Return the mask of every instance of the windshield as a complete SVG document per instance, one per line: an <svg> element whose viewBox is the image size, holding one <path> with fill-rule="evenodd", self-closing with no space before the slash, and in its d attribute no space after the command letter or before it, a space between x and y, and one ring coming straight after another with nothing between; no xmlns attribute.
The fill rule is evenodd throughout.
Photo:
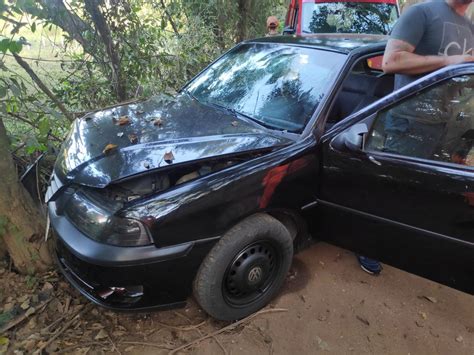
<svg viewBox="0 0 474 355"><path fill-rule="evenodd" d="M374 34L388 34L398 18L398 11L396 5L392 4L356 2L345 2L313 3L307 2L303 4L302 21L302 31L305 33L351 33Z"/></svg>
<svg viewBox="0 0 474 355"><path fill-rule="evenodd" d="M342 54L326 51L272 44L253 44L240 45L220 59L194 80L186 90L196 99L205 104L221 106L237 114L244 115L267 127L294 132L301 132L336 77L345 60L346 56Z"/></svg>

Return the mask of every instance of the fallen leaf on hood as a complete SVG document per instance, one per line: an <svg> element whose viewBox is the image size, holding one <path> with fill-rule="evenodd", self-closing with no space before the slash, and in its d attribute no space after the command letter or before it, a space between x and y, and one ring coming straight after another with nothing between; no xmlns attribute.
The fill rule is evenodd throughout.
<svg viewBox="0 0 474 355"><path fill-rule="evenodd" d="M132 134L128 135L128 137L131 143L134 144L138 143L138 136L135 134Z"/></svg>
<svg viewBox="0 0 474 355"><path fill-rule="evenodd" d="M158 119L155 119L153 124L156 126L161 127L163 126L163 120L160 118L156 118Z"/></svg>
<svg viewBox="0 0 474 355"><path fill-rule="evenodd" d="M125 115L126 116L121 116L118 120L116 124L120 126L122 126L130 124L130 122L131 122L129 117Z"/></svg>
<svg viewBox="0 0 474 355"><path fill-rule="evenodd" d="M114 144L110 144L106 145L106 146L103 151L104 154L108 154L114 151L118 146Z"/></svg>
<svg viewBox="0 0 474 355"><path fill-rule="evenodd" d="M146 112L142 110L138 110L137 109L136 114L140 115L145 113Z"/></svg>
<svg viewBox="0 0 474 355"><path fill-rule="evenodd" d="M169 164L171 164L175 158L171 150L170 152L166 152L164 155L163 159Z"/></svg>
<svg viewBox="0 0 474 355"><path fill-rule="evenodd" d="M148 162L144 162L144 164L143 164L146 169L149 169L150 168L150 164Z"/></svg>
<svg viewBox="0 0 474 355"><path fill-rule="evenodd" d="M233 127L237 127L238 125L238 121L232 121L231 124Z"/></svg>

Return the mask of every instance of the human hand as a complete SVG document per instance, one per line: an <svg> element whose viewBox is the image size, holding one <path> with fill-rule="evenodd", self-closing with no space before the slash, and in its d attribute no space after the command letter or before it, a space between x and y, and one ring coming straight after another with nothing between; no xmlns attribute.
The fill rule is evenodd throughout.
<svg viewBox="0 0 474 355"><path fill-rule="evenodd" d="M451 56L446 56L445 58L446 66L470 62L474 62L474 56L470 55L455 55Z"/></svg>

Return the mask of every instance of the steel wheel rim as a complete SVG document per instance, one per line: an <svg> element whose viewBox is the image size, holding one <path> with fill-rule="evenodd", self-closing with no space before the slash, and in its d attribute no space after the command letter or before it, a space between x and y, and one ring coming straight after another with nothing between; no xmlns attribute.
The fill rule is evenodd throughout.
<svg viewBox="0 0 474 355"><path fill-rule="evenodd" d="M281 266L281 256L277 249L271 241L263 240L251 244L242 249L234 258L227 268L223 281L223 295L226 302L230 305L236 307L244 307L248 306L262 298L275 281Z"/></svg>

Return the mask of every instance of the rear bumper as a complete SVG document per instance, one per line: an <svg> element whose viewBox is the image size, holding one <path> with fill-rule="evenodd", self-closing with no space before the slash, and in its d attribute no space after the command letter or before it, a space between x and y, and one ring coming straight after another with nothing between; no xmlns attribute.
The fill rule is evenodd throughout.
<svg viewBox="0 0 474 355"><path fill-rule="evenodd" d="M59 268L67 280L83 295L92 302L109 309L125 311L144 311L154 309L166 309L184 306L187 298L192 293L192 283L200 264L217 240L217 238L162 248L157 248L153 246L131 248L111 246L96 242L83 234L72 225L64 216L57 216L54 202L50 202L48 206L52 227L55 232L56 244L56 255Z"/></svg>

